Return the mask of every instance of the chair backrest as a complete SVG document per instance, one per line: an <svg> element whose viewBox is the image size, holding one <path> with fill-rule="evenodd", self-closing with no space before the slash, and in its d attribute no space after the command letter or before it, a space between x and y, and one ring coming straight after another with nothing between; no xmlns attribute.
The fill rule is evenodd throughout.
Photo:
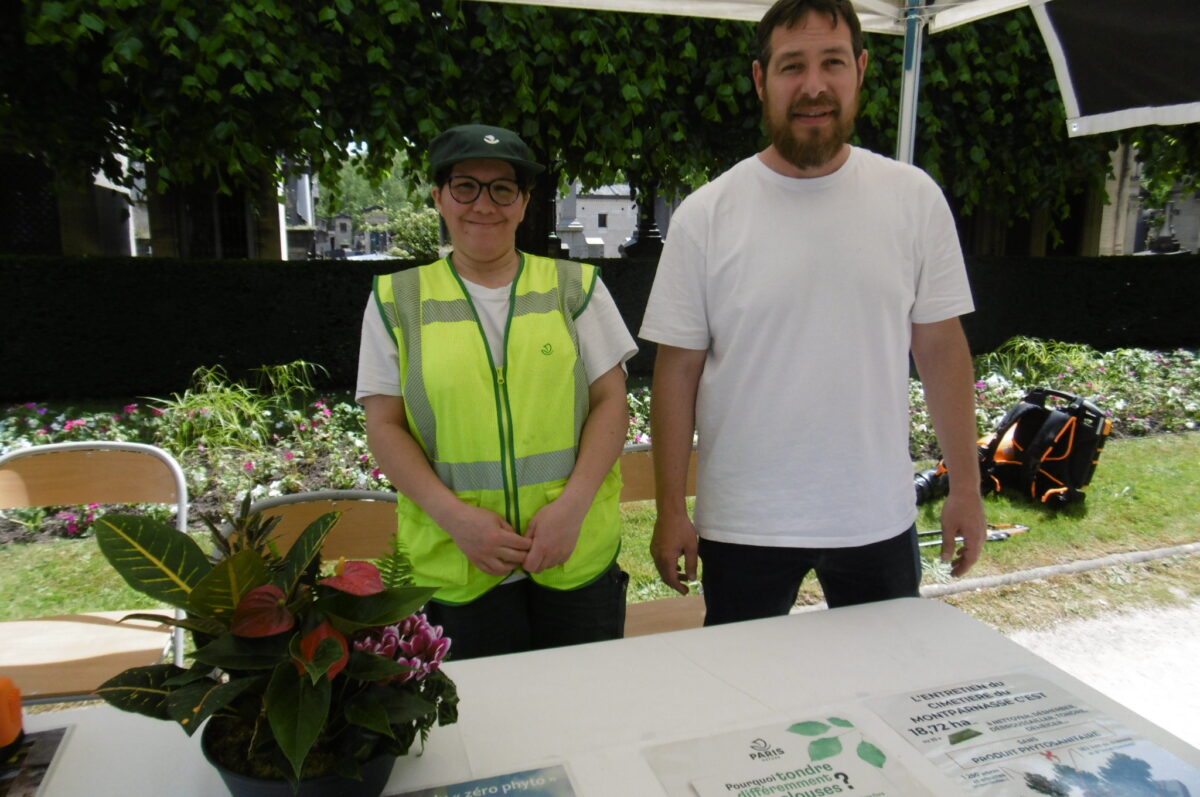
<svg viewBox="0 0 1200 797"><path fill-rule="evenodd" d="M381 559L390 553L397 530L396 495L390 492L358 490L328 490L304 492L263 499L252 504L250 512L260 512L266 517L279 517L280 521L272 533L281 550L286 550L312 521L329 512L337 511L342 513L339 521L326 538L321 555L327 560L342 557L355 560Z"/></svg>
<svg viewBox="0 0 1200 797"><path fill-rule="evenodd" d="M186 533L188 514L188 493L184 474L178 462L165 450L152 445L114 441L84 441L41 445L0 454L0 509L89 504L126 504L159 503L174 505L176 528L180 533ZM183 629L176 628L173 635L173 657L176 665L183 666ZM182 619L183 613L177 610L175 615Z"/></svg>
<svg viewBox="0 0 1200 797"><path fill-rule="evenodd" d="M0 456L0 509L86 504L90 503L109 504L162 503L175 505L177 529L186 531L188 499L186 483L181 467L169 453L154 446L135 443L104 441L88 441L42 445L10 452Z"/></svg>
<svg viewBox="0 0 1200 797"><path fill-rule="evenodd" d="M655 478L651 447L647 443L627 447L619 458L623 483L620 502L651 500L655 499ZM695 495L697 454L694 448L690 456L686 490L686 495Z"/></svg>

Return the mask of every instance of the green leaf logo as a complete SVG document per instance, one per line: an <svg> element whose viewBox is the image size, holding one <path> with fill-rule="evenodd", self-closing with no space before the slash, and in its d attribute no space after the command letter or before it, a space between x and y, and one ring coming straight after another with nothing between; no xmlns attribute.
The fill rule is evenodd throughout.
<svg viewBox="0 0 1200 797"><path fill-rule="evenodd" d="M829 730L830 726L822 722L816 721L808 721L795 724L789 727L787 731L806 736L819 736Z"/></svg>
<svg viewBox="0 0 1200 797"><path fill-rule="evenodd" d="M810 743L808 747L808 752L811 759L814 762L833 757L839 755L842 751L842 742L836 737L828 737L817 739Z"/></svg>
<svg viewBox="0 0 1200 797"><path fill-rule="evenodd" d="M541 353L548 356L553 353L553 348L550 343L546 343L541 349Z"/></svg>
<svg viewBox="0 0 1200 797"><path fill-rule="evenodd" d="M860 759L878 768L882 768L887 760L886 755L874 745L865 741L861 741L857 747L857 754Z"/></svg>

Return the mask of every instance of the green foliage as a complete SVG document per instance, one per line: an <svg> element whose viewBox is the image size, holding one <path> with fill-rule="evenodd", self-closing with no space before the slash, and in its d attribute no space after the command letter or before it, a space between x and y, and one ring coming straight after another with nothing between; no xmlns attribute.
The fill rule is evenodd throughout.
<svg viewBox="0 0 1200 797"><path fill-rule="evenodd" d="M1043 384L1057 378L1066 371L1084 367L1099 354L1089 346L1055 341L1046 341L1026 336L1017 336L1000 345L997 349L976 359L976 372L982 374L995 374L1014 381L1022 381L1031 385Z"/></svg>
<svg viewBox="0 0 1200 797"><path fill-rule="evenodd" d="M390 235L391 247L388 254L407 259L434 260L438 252L440 241L440 216L437 210L431 207L417 208L409 206L395 211L386 227Z"/></svg>
<svg viewBox="0 0 1200 797"><path fill-rule="evenodd" d="M227 191L299 169L314 171L334 193L355 193L358 182L384 191L400 160L419 170L432 137L451 124L485 120L520 131L560 183L579 178L586 188L626 180L638 195L654 190L670 196L692 188L762 147L759 103L752 82L753 28L750 23L679 16L631 14L451 0L371 0L312 6L238 0L204 4L161 3L150 0L35 0L22 5L20 35L8 31L0 51L0 149L44 157L66 178L77 180L99 168L120 179L115 153L147 165L150 191L210 179ZM1138 144L1153 202L1177 182L1193 187L1200 144L1197 125L1068 139L1052 67L1030 13L1024 9L925 37L917 161L943 185L960 215L991 214L1005 222L1044 213L1053 226L1067 217L1074 197L1101 186L1109 168L1107 153L1122 139ZM900 38L868 34L870 59L857 140L887 155L895 150L902 49ZM342 205L353 209L379 204L398 212L403 204L388 200ZM404 241L398 250L424 255L428 242Z"/></svg>
<svg viewBox="0 0 1200 797"><path fill-rule="evenodd" d="M24 39L5 71L7 93L0 128L10 132L2 142L34 154L44 154L66 171L84 175L100 164L117 176L111 153L123 153L151 166L151 190L162 190L169 184L215 178L225 190L279 172L287 162L331 173L347 158L346 143L360 137L382 145L366 157L382 170L411 130L401 126L396 106L432 104L421 86L407 83L404 59L420 43L426 15L441 16L441 1L375 0L366 3L298 6L277 2L163 3L146 0L43 0L23 4ZM53 142L53 150L42 153L45 142Z"/></svg>
<svg viewBox="0 0 1200 797"><path fill-rule="evenodd" d="M157 600L179 608L195 610L190 598L195 587L212 568L205 554L191 538L164 524L142 516L109 515L101 519L96 530L98 544L104 554L130 586ZM170 533L163 534L164 527Z"/></svg>
<svg viewBox="0 0 1200 797"><path fill-rule="evenodd" d="M249 450L262 447L273 435L272 417L314 393L312 378L322 367L301 360L286 365L262 366L258 388L230 379L222 366L201 367L193 373L193 387L168 399L153 399L162 420L156 442L174 450L187 450L202 441L209 447Z"/></svg>
<svg viewBox="0 0 1200 797"><path fill-rule="evenodd" d="M1115 136L1094 136L1072 139L1066 135L1064 108L1042 37L1029 11L1019 10L925 37L915 160L943 186L957 211L967 217L983 211L1007 220L1046 211L1053 222L1067 218L1071 199L1091 187L1101 189L1109 167L1108 153L1116 144ZM895 37L867 36L872 59L865 88L860 135L867 146L889 154L893 152L903 63L903 41Z"/></svg>
<svg viewBox="0 0 1200 797"><path fill-rule="evenodd" d="M363 154L356 155L342 165L334 181L322 184L325 214L349 213L357 227L365 224L364 215L367 208L378 207L391 211L410 206L429 206L431 187L417 169L420 163L413 164L405 152L397 152L386 170L372 172Z"/></svg>
<svg viewBox="0 0 1200 797"><path fill-rule="evenodd" d="M266 525L244 512L232 525L222 553L233 554L212 562L190 538L165 524L135 516L109 515L101 523L96 538L108 562L131 586L155 599L186 609L191 617L183 625L197 630L195 661L188 669L167 665L132 668L101 685L96 693L118 708L178 722L190 736L207 717L257 726L264 714L268 722L257 742L224 764L240 772L249 760L267 768L280 752L291 766L281 774L294 782L311 774L304 765L319 741L356 739L354 761L361 763L379 753L403 754L416 731L426 731L438 718L438 694L454 703L453 687L432 658L433 669L410 681L410 660L398 661L370 650L354 650L357 666L344 676L340 675L351 657L350 641L358 634L380 634L386 626L397 628L431 596L434 589L411 586L385 588L377 568L367 563L339 564L335 578L319 578L319 550L339 515L332 512L315 520L286 553L279 555L258 534ZM365 693L380 691L435 696L419 701L422 711L382 719L387 732L380 736L378 720L362 723L359 714L345 707ZM352 673L370 674L368 681Z"/></svg>
<svg viewBox="0 0 1200 797"><path fill-rule="evenodd" d="M1150 127L1137 129L1129 133L1128 141L1137 150L1137 158L1142 164L1142 185L1146 193L1144 202L1147 208L1161 209L1165 207L1172 194L1177 191L1185 195L1200 192L1200 123L1168 127Z"/></svg>

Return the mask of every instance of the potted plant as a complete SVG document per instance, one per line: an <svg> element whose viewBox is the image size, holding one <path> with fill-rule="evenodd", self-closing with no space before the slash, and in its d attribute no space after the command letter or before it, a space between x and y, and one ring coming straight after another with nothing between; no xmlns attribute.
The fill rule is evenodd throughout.
<svg viewBox="0 0 1200 797"><path fill-rule="evenodd" d="M339 513L328 513L312 523L286 552L278 551L270 535L276 521L249 514L249 496L231 530L223 533L210 524L217 550L210 558L194 540L163 523L142 516L105 515L95 531L101 552L134 589L187 612L186 620L141 614L133 616L177 625L189 630L196 646L188 669L168 664L131 668L103 684L97 694L117 708L177 722L190 735L205 724L201 747L234 793L268 793L260 789L273 783L285 793L380 794L396 757L405 754L419 736L423 745L430 727L456 722L458 699L453 681L439 668L451 642L417 612L434 590L410 586L406 556L398 548L379 564L341 561L322 574L319 552ZM341 785L322 787L329 778L343 778ZM248 783L255 792L239 792Z"/></svg>

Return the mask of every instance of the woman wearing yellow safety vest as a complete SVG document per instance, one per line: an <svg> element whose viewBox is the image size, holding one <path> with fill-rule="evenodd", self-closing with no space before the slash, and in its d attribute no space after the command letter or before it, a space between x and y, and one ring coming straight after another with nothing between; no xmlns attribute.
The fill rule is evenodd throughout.
<svg viewBox="0 0 1200 797"><path fill-rule="evenodd" d="M621 637L623 631L627 577L615 563L620 541L618 504L621 482L617 464L628 426L624 364L637 348L593 266L530 255L515 249L516 231L525 214L534 177L543 170L517 134L499 127L467 125L446 130L432 144L433 199L448 229L453 252L437 262L377 278L364 318L357 395L365 409L369 449L398 492L398 533L412 560L415 583L439 588L425 613L453 639L451 655L457 659Z"/></svg>

